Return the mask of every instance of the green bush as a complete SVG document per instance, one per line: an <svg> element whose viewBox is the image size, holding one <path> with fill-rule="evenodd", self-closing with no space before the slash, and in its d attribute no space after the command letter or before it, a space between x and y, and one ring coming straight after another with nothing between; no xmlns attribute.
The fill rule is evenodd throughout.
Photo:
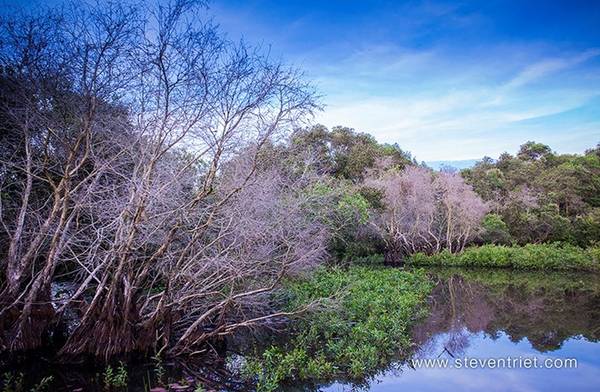
<svg viewBox="0 0 600 392"><path fill-rule="evenodd" d="M500 215L490 213L485 216L482 223L483 231L481 238L484 243L503 244L510 244L512 240L508 227Z"/></svg>
<svg viewBox="0 0 600 392"><path fill-rule="evenodd" d="M453 254L447 251L443 251L437 254L429 255L418 253L412 256L408 263L412 265L468 266L473 267L506 267L524 270L577 270L600 271L600 247L584 249L570 244L558 243L551 244L529 244L521 246L486 245L475 247L470 247L459 253Z"/></svg>
<svg viewBox="0 0 600 392"><path fill-rule="evenodd" d="M574 224L575 228L575 232L574 237L579 245L583 246L600 243L600 207L594 208L586 214L577 217Z"/></svg>
<svg viewBox="0 0 600 392"><path fill-rule="evenodd" d="M431 284L423 271L410 272L394 269L354 266L346 270L338 268L322 269L309 279L287 283L286 297L289 308L293 309L319 299L337 297L336 305L317 312L310 313L294 324L293 338L287 342L273 345L247 362L245 373L256 380L258 390L276 390L281 383L325 379L340 375L347 374L356 379L364 378L389 362L390 358L403 357L411 351L410 327L425 309L420 307L431 289Z"/></svg>
<svg viewBox="0 0 600 392"><path fill-rule="evenodd" d="M600 245L596 245L598 246L591 247L587 249L587 256L596 262L596 264L600 264Z"/></svg>

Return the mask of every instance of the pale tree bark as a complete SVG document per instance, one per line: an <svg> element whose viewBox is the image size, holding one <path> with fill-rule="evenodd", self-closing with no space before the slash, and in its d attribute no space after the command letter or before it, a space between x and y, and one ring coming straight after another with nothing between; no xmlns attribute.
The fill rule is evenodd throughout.
<svg viewBox="0 0 600 392"><path fill-rule="evenodd" d="M365 184L383 191L386 208L382 214L375 216L371 223L381 234L387 246L386 262L393 262L416 252L435 253L445 249L451 252L460 251L472 240L479 229L483 218L488 209L487 204L482 201L458 174L445 172L435 173L431 170L419 167L409 167L401 172L394 170L384 170L374 171L366 177Z"/></svg>
<svg viewBox="0 0 600 392"><path fill-rule="evenodd" d="M157 345L168 347L172 355L188 353L216 336L283 315L268 306L268 296L284 277L312 267L324 257L326 229L304 217L301 198L292 196L312 179L289 179L275 168L267 177L257 170L257 159L264 144L285 132L317 109L314 93L298 72L272 60L259 50L224 40L213 25L201 22L203 9L194 2L180 0L151 11L143 5L129 7L112 3L102 8L75 8L59 15L8 20L2 27L2 116L9 120L11 148L2 153L2 184L11 198L2 201L2 226L9 241L2 273L6 284L2 284L0 348L15 351L38 347L46 330L61 320L67 309L76 309L80 317L59 353L66 357L89 353L106 359L123 352L155 350ZM56 307L50 293L60 267L79 285L70 299Z"/></svg>

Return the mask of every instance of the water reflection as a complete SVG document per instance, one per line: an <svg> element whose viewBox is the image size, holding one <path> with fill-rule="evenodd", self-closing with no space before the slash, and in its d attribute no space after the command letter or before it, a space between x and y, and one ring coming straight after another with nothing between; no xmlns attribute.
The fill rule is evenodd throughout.
<svg viewBox="0 0 600 392"><path fill-rule="evenodd" d="M413 359L447 359L451 365L455 359L474 358L537 358L541 365L546 358L554 359L577 358L577 368L563 369L486 368L472 369L411 367L406 363L396 365L395 370L387 370L373 378L366 389L377 391L415 390L434 391L440 390L543 391L555 390L592 391L600 390L600 287L596 276L573 274L511 272L503 270L458 270L447 269L431 272L437 283L431 295L430 315L414 329L414 339L418 346ZM326 391L343 391L355 389L352 385L338 383L321 388Z"/></svg>
<svg viewBox="0 0 600 392"><path fill-rule="evenodd" d="M372 378L357 385L342 381L332 384L288 386L288 391L333 391L370 390L378 392L406 390L429 391L600 391L600 280L597 276L582 274L515 272L503 270L475 270L441 269L431 271L431 277L436 283L429 301L429 315L413 329L414 350L411 359L446 359L450 362L457 358L537 358L541 361L547 358L577 358L577 368L561 369L517 369L495 368L463 369L435 367L431 368L410 366L405 357L398 358ZM207 363L205 358L198 363L140 363L129 368L129 391L149 391L152 385L165 385L164 376L175 386L190 385L189 375L205 384L207 390L242 391L248 387L229 372L230 368L239 368L235 364L237 356L231 354L224 359L219 355L211 357L217 362ZM48 375L54 376L53 391L104 391L104 369L96 367L78 368L53 364L52 357L39 353L32 361L13 371L35 376L36 380ZM228 345L230 351L246 352L255 341L249 337L241 335Z"/></svg>

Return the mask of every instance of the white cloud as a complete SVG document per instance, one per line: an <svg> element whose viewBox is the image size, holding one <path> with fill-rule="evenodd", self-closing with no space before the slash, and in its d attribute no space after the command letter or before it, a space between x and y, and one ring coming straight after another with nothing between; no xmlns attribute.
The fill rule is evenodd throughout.
<svg viewBox="0 0 600 392"><path fill-rule="evenodd" d="M513 151L526 140L537 139L559 150L561 146L591 146L597 142L597 133L589 122L573 123L569 131L551 123L535 127L521 122L568 111L585 104L600 93L600 71L595 60L600 56L600 48L567 53L563 48L554 48L543 42L497 42L481 47L443 43L443 38L436 44L413 47L402 44L423 31L423 21L430 21L432 17L460 26L464 23L476 24L481 22L476 14L467 15L469 20L449 20L452 16L463 15L447 8L425 2L422 7L411 6L403 9L404 23L397 25L395 41L375 40L371 34L349 38L344 35L309 41L304 41L304 32L313 23L311 14L306 14L290 23L286 22L286 29L256 18L253 6L231 9L215 4L219 22L235 36L242 30L253 41L268 38L276 50L291 49L283 57L301 66L324 96L325 109L315 120L327 126L344 125L371 133L380 141L397 143L423 160L471 159L487 155L495 156L506 150ZM359 24L357 30L368 28Z"/></svg>
<svg viewBox="0 0 600 392"><path fill-rule="evenodd" d="M434 51L419 52L397 51L398 61L385 59L395 53L392 49L379 47L371 51L381 56L384 65L377 67L376 62L363 51L351 57L352 61L341 65L337 73L332 68L319 80L335 92L325 98L327 109L317 117L317 121L327 126L344 125L372 133L379 140L385 142L398 142L402 147L411 151L421 160L465 159L478 158L484 155L496 155L506 150L512 151L521 143L535 136L541 141L551 144L553 140L563 140L555 137L560 130L550 124L542 135L533 127L518 123L525 120L541 118L575 109L599 94L600 78L593 84L577 83L571 86L531 88L530 84L579 66L600 54L600 50L592 49L567 58L556 58L532 61L513 74L505 84L498 83L499 77L481 78L481 68L466 64L462 72L457 71L460 67L455 64L450 67L457 73L449 73L444 64L450 61ZM578 144L590 146L596 142L583 138ZM384 71L390 69L403 75L391 75ZM595 133L589 130L589 139L594 138ZM507 70L499 69L498 73L505 75Z"/></svg>
<svg viewBox="0 0 600 392"><path fill-rule="evenodd" d="M600 49L596 49L594 48L577 55L569 57L545 59L535 63L527 67L521 72L502 87L507 90L517 88L540 79L547 76L565 69L571 68L600 55Z"/></svg>

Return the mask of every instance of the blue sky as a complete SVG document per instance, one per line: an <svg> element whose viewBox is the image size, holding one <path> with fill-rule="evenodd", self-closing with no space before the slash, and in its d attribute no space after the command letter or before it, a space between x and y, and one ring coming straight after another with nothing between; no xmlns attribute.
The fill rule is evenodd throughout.
<svg viewBox="0 0 600 392"><path fill-rule="evenodd" d="M373 134L379 141L397 143L421 160L458 160L479 158L485 155L496 157L504 151L513 153L527 140L543 141L559 152L582 152L600 141L600 0L555 0L415 1L211 0L209 13L231 39L243 38L251 43L270 47L272 54L305 70L323 96L324 109L314 120L327 126L344 125ZM0 4L17 4L26 7L36 4L59 4L61 0L0 0Z"/></svg>
<svg viewBox="0 0 600 392"><path fill-rule="evenodd" d="M600 1L504 1L456 2L434 1L329 1L213 0L210 6L216 22L234 39L241 37L251 42L270 46L273 54L304 69L323 95L325 109L315 120L328 126L344 125L373 134L380 141L398 143L422 160L469 159L487 155L495 157L504 151L515 152L519 145L528 140L544 142L560 152L580 152L600 141Z"/></svg>

